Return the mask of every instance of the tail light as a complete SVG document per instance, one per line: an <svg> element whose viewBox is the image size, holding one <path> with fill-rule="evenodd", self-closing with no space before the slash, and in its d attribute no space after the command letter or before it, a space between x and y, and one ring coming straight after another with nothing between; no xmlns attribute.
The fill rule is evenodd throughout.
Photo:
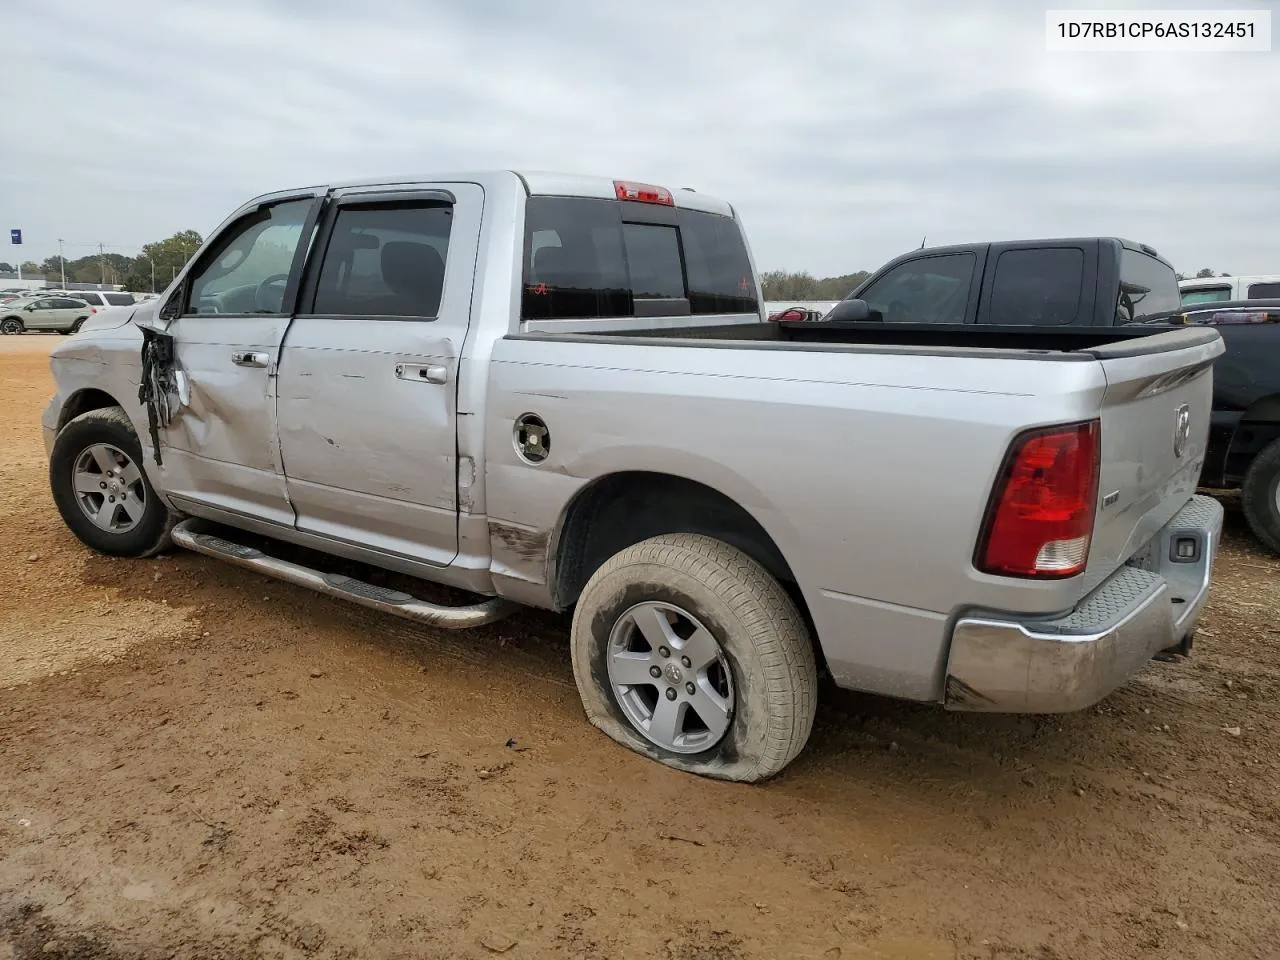
<svg viewBox="0 0 1280 960"><path fill-rule="evenodd" d="M1095 421L1028 431L1019 436L1012 445L990 503L977 553L976 566L984 572L998 575L1049 579L1071 577L1085 570L1094 525L1098 484L1100 424Z"/></svg>
<svg viewBox="0 0 1280 960"><path fill-rule="evenodd" d="M663 187L626 181L614 180L616 199L674 206L674 199L670 191Z"/></svg>
<svg viewBox="0 0 1280 960"><path fill-rule="evenodd" d="M96 314L97 310L98 309L94 306L89 307L91 308L91 314Z"/></svg>

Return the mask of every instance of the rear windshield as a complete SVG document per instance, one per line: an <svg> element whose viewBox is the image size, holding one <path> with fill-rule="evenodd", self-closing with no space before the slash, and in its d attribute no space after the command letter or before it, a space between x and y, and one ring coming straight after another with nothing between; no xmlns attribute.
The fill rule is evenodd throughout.
<svg viewBox="0 0 1280 960"><path fill-rule="evenodd" d="M104 296L108 304L114 306L124 306L133 305L135 301L133 295L126 293L107 293Z"/></svg>
<svg viewBox="0 0 1280 960"><path fill-rule="evenodd" d="M646 204L580 198L534 197L527 204L524 261L523 320L609 318L758 313L759 307L749 256L737 221L727 217L696 211Z"/></svg>
<svg viewBox="0 0 1280 960"><path fill-rule="evenodd" d="M1247 295L1248 299L1265 299L1280 298L1280 282L1261 282L1251 284L1248 288Z"/></svg>
<svg viewBox="0 0 1280 960"><path fill-rule="evenodd" d="M1214 287L1201 287L1181 291L1181 304L1185 306L1206 303L1223 302L1231 299L1231 289L1227 286L1218 286Z"/></svg>
<svg viewBox="0 0 1280 960"><path fill-rule="evenodd" d="M1146 318L1155 314L1179 310L1181 301L1176 274L1171 267L1160 260L1141 252L1125 248L1121 253L1120 291L1116 308L1117 323L1126 323Z"/></svg>

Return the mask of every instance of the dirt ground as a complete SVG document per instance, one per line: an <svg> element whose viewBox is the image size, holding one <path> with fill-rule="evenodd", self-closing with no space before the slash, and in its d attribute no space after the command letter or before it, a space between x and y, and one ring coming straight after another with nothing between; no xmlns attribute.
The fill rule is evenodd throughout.
<svg viewBox="0 0 1280 960"><path fill-rule="evenodd" d="M1050 718L970 716L827 690L809 748L781 777L758 787L703 781L629 754L586 725L572 684L565 619L534 613L470 634L434 634L192 555L118 562L88 553L67 533L50 502L38 416L52 389L46 353L58 336L0 337L0 760L0 960L140 960L144 958L672 958L680 960L759 958L982 958L1259 958L1280 956L1280 662L1280 563L1253 543L1233 506L1208 614L1190 661L1156 664L1092 711Z"/></svg>

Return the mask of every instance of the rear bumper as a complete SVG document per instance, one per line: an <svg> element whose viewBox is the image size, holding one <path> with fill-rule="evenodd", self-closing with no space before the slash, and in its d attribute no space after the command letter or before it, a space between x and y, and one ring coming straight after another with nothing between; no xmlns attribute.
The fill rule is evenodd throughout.
<svg viewBox="0 0 1280 960"><path fill-rule="evenodd" d="M1133 676L1154 654L1179 644L1195 630L1207 598L1224 514L1221 505L1210 497L1196 496L1135 557L1089 595L1069 615L1052 620L976 616L961 618L954 627L947 673L945 704L951 710L1028 713L1070 712L1093 705ZM1187 539L1197 542L1195 560L1173 560L1174 544Z"/></svg>

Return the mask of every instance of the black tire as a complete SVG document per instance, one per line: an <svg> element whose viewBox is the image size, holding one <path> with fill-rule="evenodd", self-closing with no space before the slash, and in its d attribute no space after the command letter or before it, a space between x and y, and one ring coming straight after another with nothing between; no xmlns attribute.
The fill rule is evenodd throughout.
<svg viewBox="0 0 1280 960"><path fill-rule="evenodd" d="M649 539L617 553L590 578L578 601L572 624L571 643L574 676L589 721L617 742L668 766L716 779L756 782L777 774L801 752L811 732L816 709L817 676L814 649L802 615L779 583L759 563L723 541L700 535L674 534ZM688 610L714 635L729 665L734 689L734 707L725 736L705 752L692 754L667 751L642 735L620 706L609 679L607 658L611 631L627 611L644 601L656 601Z"/></svg>
<svg viewBox="0 0 1280 960"><path fill-rule="evenodd" d="M81 317L76 320L71 327L65 330L61 331L64 335L73 335L78 333L87 318L85 317Z"/></svg>
<svg viewBox="0 0 1280 960"><path fill-rule="evenodd" d="M151 556L171 547L170 532L177 519L160 500L146 475L142 448L135 431L125 412L120 407L108 407L87 412L73 419L63 427L55 440L50 461L50 487L55 504L68 528L85 545L103 554L137 558ZM109 444L125 454L141 471L141 484L145 491L143 516L135 526L124 532L111 532L96 525L81 507L74 486L73 476L76 463L82 453L95 444Z"/></svg>
<svg viewBox="0 0 1280 960"><path fill-rule="evenodd" d="M14 316L3 318L0 322L0 334L9 335L20 334L25 331L25 326L21 318Z"/></svg>
<svg viewBox="0 0 1280 960"><path fill-rule="evenodd" d="M1276 503L1280 491L1280 440L1276 440L1263 449L1252 462L1246 474L1242 488L1242 506L1247 523L1257 538L1273 552L1280 554L1280 504Z"/></svg>

